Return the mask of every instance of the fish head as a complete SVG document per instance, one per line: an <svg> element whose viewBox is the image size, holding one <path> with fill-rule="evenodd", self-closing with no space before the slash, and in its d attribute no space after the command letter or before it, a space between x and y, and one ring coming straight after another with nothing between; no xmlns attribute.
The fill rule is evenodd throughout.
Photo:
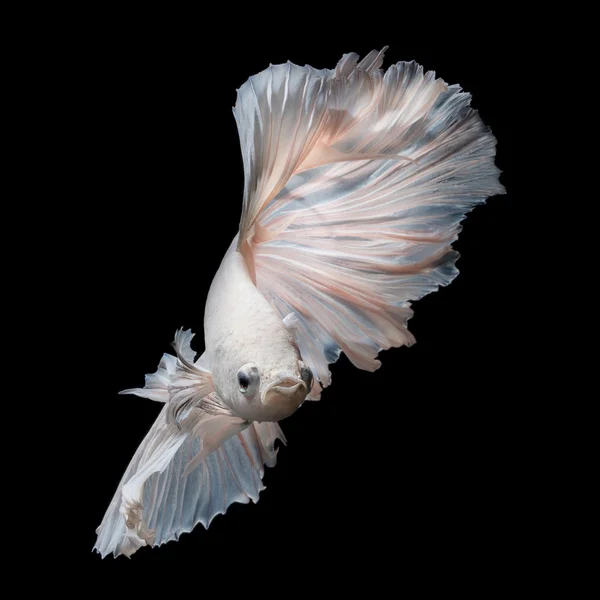
<svg viewBox="0 0 600 600"><path fill-rule="evenodd" d="M287 417L294 413L305 400L313 384L313 375L309 367L302 360L297 360L295 365L286 364L284 368L278 367L266 369L251 361L243 365L236 371L235 378L236 396L234 409L241 417L257 421L278 421Z"/></svg>

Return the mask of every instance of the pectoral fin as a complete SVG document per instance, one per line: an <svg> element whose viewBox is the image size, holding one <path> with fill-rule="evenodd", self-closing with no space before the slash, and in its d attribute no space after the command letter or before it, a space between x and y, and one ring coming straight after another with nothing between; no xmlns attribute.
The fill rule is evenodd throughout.
<svg viewBox="0 0 600 600"><path fill-rule="evenodd" d="M178 329L172 344L175 350L176 356L165 354L161 360L158 369L154 374L146 375L144 388L138 388L123 390L120 394L132 394L162 402L166 402L168 406L167 421L172 424L179 424L189 414L189 410L214 390L211 373L206 363L206 352L195 362L195 353L191 347L191 341L195 335L189 330Z"/></svg>

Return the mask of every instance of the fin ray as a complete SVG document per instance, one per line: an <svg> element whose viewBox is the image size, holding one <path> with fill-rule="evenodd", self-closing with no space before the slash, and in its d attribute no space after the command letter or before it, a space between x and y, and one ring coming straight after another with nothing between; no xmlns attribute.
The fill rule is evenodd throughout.
<svg viewBox="0 0 600 600"><path fill-rule="evenodd" d="M130 556L143 546L156 546L178 538L182 533L189 532L200 522L207 528L217 514L224 514L232 503L258 502L265 465L274 467L277 452L274 448L275 439L285 439L277 423L248 423L232 415L219 415L220 423L215 428L214 415L208 415L198 408L193 408L186 420L178 427L167 422L167 406L164 406L156 421L136 452L121 481L100 526L96 530L98 536L94 549L104 557L109 554ZM210 452L206 452L206 438L224 426L230 428L230 437L218 436L212 440ZM186 476L184 472L191 460L204 452L203 459ZM203 423L211 424L204 432Z"/></svg>
<svg viewBox="0 0 600 600"><path fill-rule="evenodd" d="M380 366L377 356L382 349L415 343L406 325L413 313L411 303L451 282L458 273L455 264L458 254L451 248L459 233L461 220L474 207L494 195L504 193L494 161L496 140L470 105L470 95L440 79L414 62L400 62L382 71L383 52L372 52L360 62L355 54L345 55L334 71L319 71L305 67L272 68L252 78L252 96L247 85L240 88L236 110L246 177L243 218L238 246L252 267L255 284L292 329L302 355L323 388L330 384L329 364L343 351L357 367L372 371ZM264 142L277 128L277 143ZM264 117L272 106L272 122ZM299 139L290 132L301 131Z"/></svg>

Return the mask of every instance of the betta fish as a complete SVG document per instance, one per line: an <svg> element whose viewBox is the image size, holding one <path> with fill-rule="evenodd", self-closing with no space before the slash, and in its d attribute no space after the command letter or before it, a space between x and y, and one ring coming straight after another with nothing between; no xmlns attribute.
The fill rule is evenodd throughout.
<svg viewBox="0 0 600 600"><path fill-rule="evenodd" d="M385 48L361 58L355 53L344 54L335 68L319 70L290 63L273 65L248 79L238 91L234 111L243 159L244 187L239 228L212 281L204 311L204 351L199 357L192 347L193 332L181 329L174 334L174 354L164 354L155 373L146 376L144 387L122 391L162 403L161 412L129 464L99 527L94 548L102 555L133 555L140 547L162 545L201 524L206 527L233 503L258 502L265 468L276 465L276 440L287 443L278 423L293 414L307 400L317 400L332 381L329 366L343 353L356 368L374 372L380 365L378 352L416 342L406 325L413 314L411 304L457 277L455 243L465 214L491 196L505 192L495 162L496 138L470 105L470 95L413 62L401 62L382 70Z"/></svg>

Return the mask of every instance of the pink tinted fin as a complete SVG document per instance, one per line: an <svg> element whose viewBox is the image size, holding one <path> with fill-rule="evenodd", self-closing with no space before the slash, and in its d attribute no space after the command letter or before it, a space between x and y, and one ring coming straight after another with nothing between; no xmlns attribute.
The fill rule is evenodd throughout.
<svg viewBox="0 0 600 600"><path fill-rule="evenodd" d="M415 343L406 325L413 313L411 303L455 279L457 253L451 249L466 213L489 197L504 192L494 160L496 139L470 106L470 96L455 85L449 85L414 62L401 62L382 71L382 52L373 52L359 62L356 54L345 55L334 72L290 65L271 67L253 78L239 90L236 114L247 177L239 247L253 269L256 286L283 318L293 313L294 334L302 355L323 388L330 384L329 366L343 351L357 367L367 370L378 369L380 350Z"/></svg>

